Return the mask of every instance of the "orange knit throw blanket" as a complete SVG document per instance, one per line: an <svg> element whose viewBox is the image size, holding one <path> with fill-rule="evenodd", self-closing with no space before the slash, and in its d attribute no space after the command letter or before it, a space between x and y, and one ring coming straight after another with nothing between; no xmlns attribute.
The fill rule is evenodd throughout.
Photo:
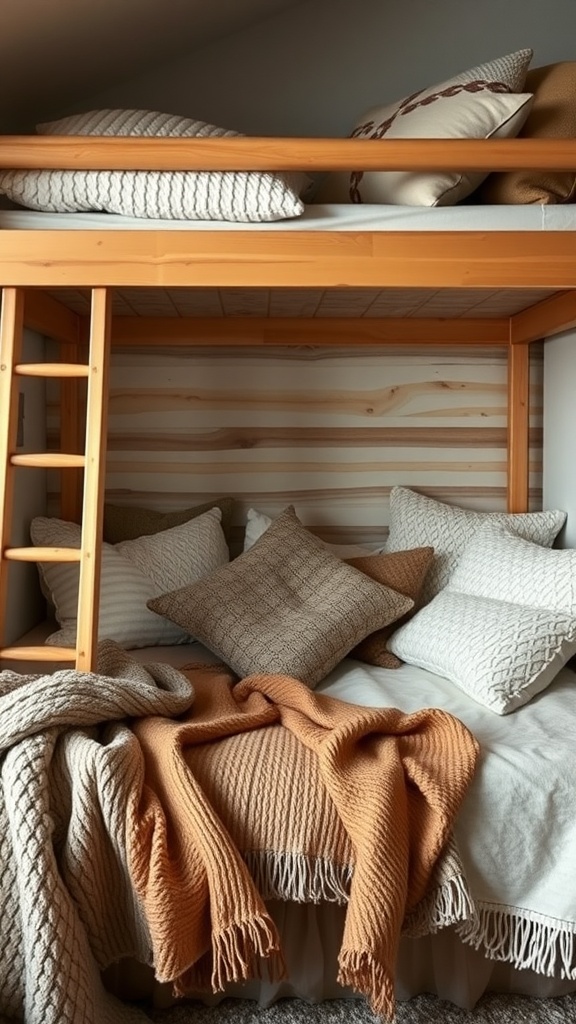
<svg viewBox="0 0 576 1024"><path fill-rule="evenodd" d="M353 867L343 939L339 955L338 981L366 995L375 1012L393 1018L395 965L402 922L426 894L430 879L450 836L452 824L475 769L479 746L469 732L455 717L434 708L406 714L392 708L364 708L311 692L302 682L282 675L253 675L238 682L223 666L194 666L184 672L194 684L195 702L185 721L148 717L133 724L145 757L145 784L139 801L129 807L128 850L130 873L149 922L157 978L172 981L178 994L209 987L219 992L226 983L259 976L264 963L272 976L282 976L283 960L276 929L223 816L239 814L239 830L252 793L254 812L266 820L267 835L274 835L273 851L289 851L297 833L314 844L313 816L319 804L314 788L321 787L327 828L333 812L342 829L335 860L352 857ZM275 808L265 806L264 789L274 790L275 764L253 754L258 748L248 742L243 754L242 736L249 740L255 730L298 741L316 767L305 776L291 767L279 777L298 788L298 799L290 801L290 815L282 814L282 794L275 793ZM236 736L233 753L239 789L244 795L239 807L216 807L211 798L218 786L218 742ZM308 853L324 858L326 849L308 849Z"/></svg>

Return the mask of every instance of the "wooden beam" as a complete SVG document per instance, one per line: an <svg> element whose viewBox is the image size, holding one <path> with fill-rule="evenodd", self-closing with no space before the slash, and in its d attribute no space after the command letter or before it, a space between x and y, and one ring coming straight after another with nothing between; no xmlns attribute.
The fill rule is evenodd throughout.
<svg viewBox="0 0 576 1024"><path fill-rule="evenodd" d="M52 169L157 170L316 170L403 170L426 171L451 170L456 166L462 171L538 169L573 170L576 165L576 139L382 139L376 145L373 139L242 137L220 138L168 138L73 136L3 136L0 148L0 169Z"/></svg>
<svg viewBox="0 0 576 1024"><path fill-rule="evenodd" d="M215 319L192 317L119 317L113 318L112 344L124 347L165 344L187 346L270 346L303 345L322 346L451 345L508 346L509 322L507 318L490 319L374 318L357 319L327 318L260 318L230 317Z"/></svg>
<svg viewBox="0 0 576 1024"><path fill-rule="evenodd" d="M435 231L377 232L299 231L280 228L269 231L182 231L144 230L133 232L110 230L61 231L9 230L0 231L0 279L7 285L23 286L122 287L254 286L267 287L333 287L510 288L559 289L576 287L576 251L572 232L439 232Z"/></svg>
<svg viewBox="0 0 576 1024"><path fill-rule="evenodd" d="M576 327L576 289L548 298L511 317L511 344L513 345L536 341Z"/></svg>
<svg viewBox="0 0 576 1024"><path fill-rule="evenodd" d="M25 326L46 336L55 341L69 345L76 345L79 341L79 316L59 301L40 289L30 288L24 294L24 320Z"/></svg>
<svg viewBox="0 0 576 1024"><path fill-rule="evenodd" d="M529 508L529 398L530 376L529 370L530 356L529 343L510 345L508 356L508 494L507 504L508 511L513 513L526 512Z"/></svg>

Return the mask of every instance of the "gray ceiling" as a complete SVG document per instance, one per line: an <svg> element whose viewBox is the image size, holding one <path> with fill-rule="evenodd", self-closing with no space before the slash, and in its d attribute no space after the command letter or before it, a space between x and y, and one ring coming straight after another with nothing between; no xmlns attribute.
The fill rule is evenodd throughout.
<svg viewBox="0 0 576 1024"><path fill-rule="evenodd" d="M35 121L58 113L58 108L70 101L70 83L74 83L76 98L88 97L111 84L125 80L143 71L277 14L281 10L296 6L304 0L2 0L2 29L0 36L0 126L3 131L31 130Z"/></svg>

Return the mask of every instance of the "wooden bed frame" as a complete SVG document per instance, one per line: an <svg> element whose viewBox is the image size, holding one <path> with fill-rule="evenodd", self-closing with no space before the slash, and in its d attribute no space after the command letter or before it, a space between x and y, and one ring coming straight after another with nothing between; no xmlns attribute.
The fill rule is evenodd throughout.
<svg viewBox="0 0 576 1024"><path fill-rule="evenodd" d="M159 335L169 345L301 345L302 329L315 346L496 345L508 352L508 511L520 512L528 509L529 389L530 344L576 325L576 231L296 231L206 230L190 232L158 230L147 230L0 230L0 282L3 292L0 332L0 458L6 470L0 476L0 630L7 615L9 562L79 561L80 571L77 648L0 646L0 658L73 663L80 670L94 669L106 451L109 358L111 345L157 345ZM576 140L389 140L252 138L178 139L3 136L0 146L0 169L305 170L447 170L575 169ZM371 288L466 290L497 289L505 294L529 289L532 303L519 312L502 313L496 318L303 319L291 318L243 321L241 317L222 319L112 317L111 300L115 287L174 288L208 287ZM10 547L15 470L19 467L62 468L61 517L83 522L80 550ZM22 375L61 379L61 453L17 454L18 380ZM23 326L29 327L59 342L61 363L22 364ZM54 289L91 289L91 316L80 316L54 295ZM85 426L77 382L84 377L88 382Z"/></svg>

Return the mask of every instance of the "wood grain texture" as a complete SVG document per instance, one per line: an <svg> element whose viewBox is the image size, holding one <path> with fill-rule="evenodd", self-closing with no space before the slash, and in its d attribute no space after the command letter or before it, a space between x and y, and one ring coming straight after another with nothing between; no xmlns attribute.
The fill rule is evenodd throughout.
<svg viewBox="0 0 576 1024"><path fill-rule="evenodd" d="M382 544L387 530L390 487L398 483L469 508L505 510L507 505L507 355L500 349L457 350L427 346L414 349L247 349L121 349L112 353L107 470L107 499L119 504L138 504L161 510L183 508L227 493L236 497L236 531L240 538L248 509L253 506L273 515L292 502L305 523L327 539ZM535 509L541 500L542 386L541 346L531 346L530 506ZM57 431L57 409L54 400L50 412L51 432Z"/></svg>

